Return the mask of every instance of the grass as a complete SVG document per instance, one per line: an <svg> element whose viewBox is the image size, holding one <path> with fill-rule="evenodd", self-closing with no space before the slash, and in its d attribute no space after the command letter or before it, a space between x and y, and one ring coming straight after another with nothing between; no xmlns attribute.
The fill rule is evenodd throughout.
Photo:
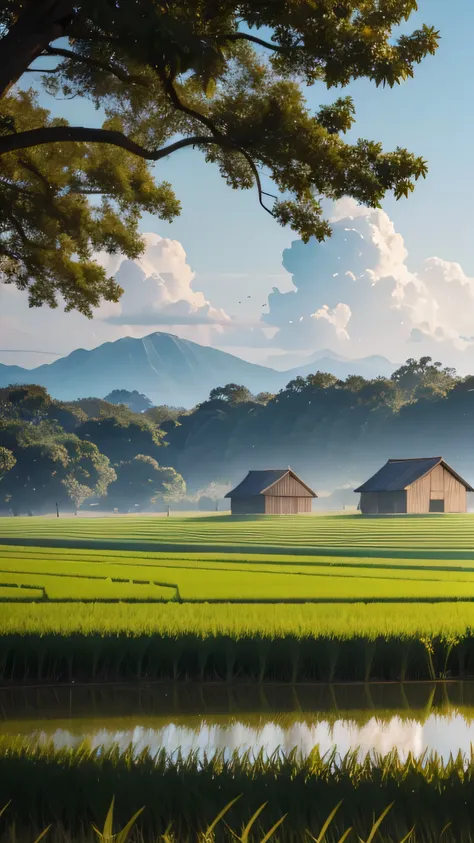
<svg viewBox="0 0 474 843"><path fill-rule="evenodd" d="M255 813L251 839L263 843L263 836L286 815L274 839L281 841L312 840L338 841L352 827L352 840L366 842L370 839L401 842L413 829L412 840L432 843L440 841L466 843L474 838L474 759L460 756L444 764L436 757L400 761L395 755L359 762L353 753L340 760L333 755L321 757L316 749L307 760L298 759L295 754L238 758L217 756L200 762L195 758L169 757L164 751L153 757L146 750L138 758L130 752L90 750L85 745L73 751L0 742L0 792L4 801L10 801L9 816L19 830L42 828L56 822L65 832L63 839L87 838L83 831L92 824L102 826L112 799L115 795L115 827L122 828L142 806L147 806L136 822L141 839L157 840L160 835L172 833L174 840L187 840L206 830L228 805L225 821L214 825L215 840L228 839L230 827L239 837ZM373 827L381 817L379 837Z"/></svg>
<svg viewBox="0 0 474 843"><path fill-rule="evenodd" d="M399 553L403 556L412 557L431 552L438 558L440 553L448 558L454 554L467 553L467 558L473 558L474 536L474 515L419 516L365 518L358 515L345 516L291 517L268 516L236 517L225 516L202 518L174 516L170 518L144 517L68 518L2 518L0 522L0 537L25 543L42 541L53 542L92 542L105 547L110 543L128 548L140 549L140 545L146 545L146 549L163 550L187 548L209 552L247 550L258 553L258 548L281 550L290 549L292 554L302 552L311 554L320 553L366 556Z"/></svg>
<svg viewBox="0 0 474 843"><path fill-rule="evenodd" d="M356 515L307 518L141 518L0 519L0 677L3 681L34 680L193 679L206 680L313 681L462 677L474 674L474 521L471 516L415 517L368 519Z"/></svg>
<svg viewBox="0 0 474 843"><path fill-rule="evenodd" d="M328 843L333 840L342 843L358 839L358 843L371 843L379 830L383 833L383 823L394 805L387 806L373 824L365 841L357 836L351 825L340 835L334 836L334 822L342 803L337 804L325 820L317 837L308 830L298 835L292 834L292 829L281 836L287 815L283 815L266 831L260 829L264 820L263 813L267 806L267 802L260 805L240 831L232 829L227 822L228 814L241 797L239 796L231 800L205 828L182 831L177 837L171 821L161 837L163 843L190 843L194 840L198 843L213 843L217 840L235 841L241 843L266 843L270 840L300 840L306 843ZM146 809L145 805L137 811L120 831L114 830L115 797L113 798L101 832L92 822L89 830L84 823L80 833L80 843L88 843L89 839L103 843L128 843L132 841L143 843L151 838L136 826L137 821ZM58 827L51 824L36 836L32 828L26 834L26 838L18 835L16 825L10 823L5 836L0 835L0 840L5 840L9 843L31 843L33 835L37 838L32 843L39 843L47 834L49 840L69 843L77 839L76 835L62 826ZM400 839L392 843L407 843L408 839L415 840L414 829ZM0 812L0 819L8 808L8 803Z"/></svg>
<svg viewBox="0 0 474 843"><path fill-rule="evenodd" d="M443 604L337 605L300 605L296 611L292 605L234 605L230 613L228 605L184 604L141 605L139 609L131 605L76 604L72 613L68 605L45 603L4 605L0 614L0 681L117 681L122 680L277 681L281 682L430 679L474 675L474 604Z"/></svg>
<svg viewBox="0 0 474 843"><path fill-rule="evenodd" d="M10 545L0 545L0 586L16 585L43 590L45 598L56 600L114 600L253 601L361 601L405 600L474 600L474 550L470 559L450 558L457 550L446 551L443 559L365 557L275 553L233 553L230 548L225 552L207 553L198 551L182 553L167 551L148 552L137 549L97 549ZM218 539L228 522L214 518L211 525ZM403 533L400 523L393 518L390 525L398 540ZM123 521L137 521L141 519L109 519L100 520L121 527ZM189 519L180 523L183 535L195 523ZM345 530L346 519L333 519L335 533L340 523ZM165 519L155 519L155 528L160 532ZM375 535L379 522L373 519L370 524ZM254 521L252 526L257 530L262 522ZM325 519L313 518L311 523L316 524ZM311 519L299 519L298 524L306 523ZM267 539L273 538L270 528L267 532ZM5 532L5 526L0 521L0 531ZM51 523L43 519L41 527ZM209 526L202 518L199 523Z"/></svg>

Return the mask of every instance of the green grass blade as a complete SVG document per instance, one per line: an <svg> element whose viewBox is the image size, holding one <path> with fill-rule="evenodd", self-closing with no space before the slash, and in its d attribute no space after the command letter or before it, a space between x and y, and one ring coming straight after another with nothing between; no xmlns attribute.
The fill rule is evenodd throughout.
<svg viewBox="0 0 474 843"><path fill-rule="evenodd" d="M323 843L326 833L342 803L342 799L335 807L331 812L327 818L317 838L310 834L311 839L316 843Z"/></svg>
<svg viewBox="0 0 474 843"><path fill-rule="evenodd" d="M0 809L0 819L11 804L11 801L10 801L6 803L2 809Z"/></svg>
<svg viewBox="0 0 474 843"><path fill-rule="evenodd" d="M207 829L204 836L211 835L217 825L221 820L228 812L235 803L241 798L241 794L235 798L228 803L219 813L215 818L211 824Z"/></svg>
<svg viewBox="0 0 474 843"><path fill-rule="evenodd" d="M44 838L51 828L51 825L50 825L46 827L36 839L34 842L34 843L38 843Z"/></svg>
<svg viewBox="0 0 474 843"><path fill-rule="evenodd" d="M360 837L361 843L372 843L378 829L385 818L393 806L394 803L391 803L382 813L378 819L373 826L369 835L366 841L362 841Z"/></svg>
<svg viewBox="0 0 474 843"><path fill-rule="evenodd" d="M284 821L288 815L289 814L285 814L279 819L265 835L260 842L261 843L267 843L267 842L273 835L276 830Z"/></svg>
<svg viewBox="0 0 474 843"><path fill-rule="evenodd" d="M137 811L127 823L124 827L115 837L115 843L126 843L129 834L132 828L136 822L138 818L144 811L144 806Z"/></svg>
<svg viewBox="0 0 474 843"><path fill-rule="evenodd" d="M257 809L245 827L240 838L239 838L243 843L247 843L249 834L253 825L268 803L265 802Z"/></svg>
<svg viewBox="0 0 474 843"><path fill-rule="evenodd" d="M105 820L102 834L102 838L106 841L111 840L113 836L113 819L114 809L115 797L113 797Z"/></svg>

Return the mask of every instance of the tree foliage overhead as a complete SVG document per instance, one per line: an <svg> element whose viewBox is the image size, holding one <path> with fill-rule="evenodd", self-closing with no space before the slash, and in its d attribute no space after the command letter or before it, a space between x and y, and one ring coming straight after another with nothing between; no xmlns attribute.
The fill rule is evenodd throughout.
<svg viewBox="0 0 474 843"><path fill-rule="evenodd" d="M392 32L416 10L416 0L178 0L4 0L0 7L0 270L5 280L28 290L31 305L56 304L60 294L68 307L88 314L101 299L116 301L122 291L93 258L96 250L136 257L143 247L137 225L142 210L170 220L180 211L170 184L155 182L149 165L189 146L201 151L233 189L255 189L261 205L283 225L289 225L305 240L330 234L319 200L347 195L376 208L387 191L393 190L397 198L409 194L416 180L426 173L426 162L401 148L385 153L380 143L363 139L349 144L343 137L355 120L352 98L343 96L312 114L307 107L301 85L320 82L330 89L364 77L379 85L394 85L413 75L415 65L437 48L438 34L429 25L395 39ZM19 91L34 68L44 69L42 84L55 98L81 96L103 109L106 118L102 127L71 125L39 108L32 91Z"/></svg>

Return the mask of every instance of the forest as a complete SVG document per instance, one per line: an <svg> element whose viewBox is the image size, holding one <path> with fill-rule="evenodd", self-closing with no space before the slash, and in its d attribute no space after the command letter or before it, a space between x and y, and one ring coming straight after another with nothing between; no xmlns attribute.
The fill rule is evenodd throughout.
<svg viewBox="0 0 474 843"><path fill-rule="evenodd" d="M43 387L32 385L10 386L0 390L0 513L21 514L88 509L127 511L158 511L170 507L183 510L224 508L223 496L249 469L290 466L318 491L318 509L340 509L358 504L353 489L390 457L442 456L467 479L474 480L474 455L472 451L472 424L474 420L474 376L459 377L455 371L426 356L418 360L410 359L389 377L367 380L354 374L342 381L322 371L292 380L278 394L264 393L254 396L244 385L230 384L214 387L208 399L191 410L152 405L145 395L116 389L107 399L85 398L66 403L52 399Z"/></svg>

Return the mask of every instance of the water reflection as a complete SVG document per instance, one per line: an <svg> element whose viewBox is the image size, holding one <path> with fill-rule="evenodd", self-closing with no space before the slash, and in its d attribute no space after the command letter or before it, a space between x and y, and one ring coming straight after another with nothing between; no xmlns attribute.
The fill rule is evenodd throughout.
<svg viewBox="0 0 474 843"><path fill-rule="evenodd" d="M445 760L459 752L469 753L474 740L474 683L412 685L328 686L293 689L269 687L205 688L198 686L178 687L103 687L22 689L0 690L0 732L7 740L21 738L36 743L52 742L57 748L78 746L85 741L93 748L119 746L122 750L132 746L136 754L148 747L153 754L164 748L170 755L180 750L184 756L194 753L201 759L219 752L227 757L234 752L270 755L279 750L288 753L295 749L305 758L316 745L322 754L335 749L340 756L356 750L361 758L369 754L385 755L396 749L402 758L436 752Z"/></svg>

